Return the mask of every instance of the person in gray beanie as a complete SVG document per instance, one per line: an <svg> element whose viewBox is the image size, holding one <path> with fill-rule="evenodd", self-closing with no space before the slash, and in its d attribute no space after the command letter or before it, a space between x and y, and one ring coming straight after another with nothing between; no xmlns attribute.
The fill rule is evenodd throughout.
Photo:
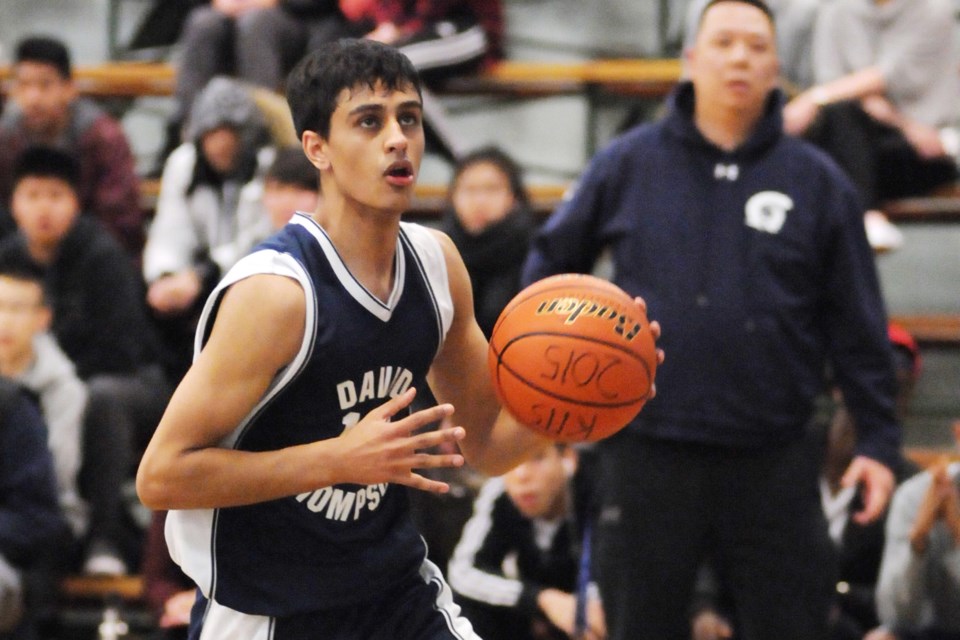
<svg viewBox="0 0 960 640"><path fill-rule="evenodd" d="M218 75L210 81L195 101L186 128L186 141L171 153L164 166L155 218L149 230L143 260L143 274L148 286L147 301L158 321L170 355L167 370L175 381L185 370L191 356L193 329L202 302L222 274L251 247L241 245L249 236L241 227L241 221L258 219L263 216L243 214L245 208L262 208L262 176L274 159L275 153L266 122L255 101L250 87L239 81Z"/></svg>

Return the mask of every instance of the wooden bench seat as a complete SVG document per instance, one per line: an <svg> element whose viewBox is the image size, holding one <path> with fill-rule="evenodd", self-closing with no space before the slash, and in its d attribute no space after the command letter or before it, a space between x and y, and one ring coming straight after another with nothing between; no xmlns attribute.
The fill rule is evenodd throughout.
<svg viewBox="0 0 960 640"><path fill-rule="evenodd" d="M882 207L889 218L895 222L955 222L960 221L960 196L954 195L932 195L926 196L906 198L889 202Z"/></svg>
<svg viewBox="0 0 960 640"><path fill-rule="evenodd" d="M891 316L891 320L903 326L920 344L937 345L949 345L960 346L960 313L941 313L937 314L930 313L926 314L900 314Z"/></svg>
<svg viewBox="0 0 960 640"><path fill-rule="evenodd" d="M592 88L601 88L612 92L647 97L664 97L680 79L682 63L678 58L661 59L612 59L554 63L550 62L507 60L499 63L482 73L452 78L440 86L439 92L449 94L504 94L520 96L532 96L580 92Z"/></svg>
<svg viewBox="0 0 960 640"><path fill-rule="evenodd" d="M927 468L944 457L946 457L955 462L960 461L960 453L948 448L938 448L914 446L916 447L906 447L904 450L905 457L922 468Z"/></svg>
<svg viewBox="0 0 960 640"><path fill-rule="evenodd" d="M112 62L99 65L77 66L73 69L74 80L80 94L98 98L133 98L143 96L167 96L173 94L175 83L175 68L167 63L125 62ZM8 66L0 66L0 85L6 91L12 76L12 68Z"/></svg>
<svg viewBox="0 0 960 640"><path fill-rule="evenodd" d="M117 597L124 601L131 602L140 602L144 595L144 582L142 576L137 575L117 576L97 576L75 575L65 577L60 584L60 593L63 598L69 600L103 600L113 597Z"/></svg>
<svg viewBox="0 0 960 640"><path fill-rule="evenodd" d="M481 73L452 79L440 86L440 93L484 93L522 95L543 95L581 92L588 87L603 87L640 96L664 96L680 78L681 64L678 59L615 59L564 63L555 63L532 61L503 61ZM176 68L167 62L110 62L97 65L77 65L74 70L74 79L81 94L99 97L133 97L149 95L170 96L174 91ZM7 84L11 78L11 66L0 66L0 83Z"/></svg>

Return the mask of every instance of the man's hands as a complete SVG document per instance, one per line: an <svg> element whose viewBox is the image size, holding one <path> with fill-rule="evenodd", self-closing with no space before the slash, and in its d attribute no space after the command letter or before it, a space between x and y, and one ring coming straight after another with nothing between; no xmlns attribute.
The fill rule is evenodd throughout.
<svg viewBox="0 0 960 640"><path fill-rule="evenodd" d="M193 305L200 293L202 286L202 281L196 271L192 269L186 269L178 273L162 276L150 284L146 295L149 306L162 315L174 315L184 311Z"/></svg>
<svg viewBox="0 0 960 640"><path fill-rule="evenodd" d="M864 508L853 516L854 521L862 525L868 524L874 521L884 512L893 490L895 483L895 479L891 470L882 463L864 456L856 456L849 465L841 480L841 486L849 487L862 482L864 490L863 494Z"/></svg>
<svg viewBox="0 0 960 640"><path fill-rule="evenodd" d="M395 421L395 417L410 405L416 394L412 388L371 411L354 425L346 427L337 440L339 467L335 473L338 483L347 482L365 485L383 483L403 484L413 488L436 493L445 493L450 489L447 483L430 479L413 471L419 469L462 466L465 460L461 454L440 453L436 454L426 452L435 446L458 442L466 436L463 427L453 426L450 420L453 410L453 405L443 404L418 411ZM440 421L439 428L418 434L419 429Z"/></svg>
<svg viewBox="0 0 960 640"><path fill-rule="evenodd" d="M797 95L784 106L782 114L785 133L790 135L799 136L803 135L813 122L819 112L821 104L811 89Z"/></svg>
<svg viewBox="0 0 960 640"><path fill-rule="evenodd" d="M733 638L733 629L729 622L717 612L710 609L703 609L694 616L691 625L692 640L719 640Z"/></svg>
<svg viewBox="0 0 960 640"><path fill-rule="evenodd" d="M193 606L196 601L196 589L188 589L176 593L167 599L164 604L164 609L158 624L162 628L170 628L186 626L190 623L190 614Z"/></svg>
<svg viewBox="0 0 960 640"><path fill-rule="evenodd" d="M960 495L948 472L948 459L944 457L929 468L932 480L918 511L910 536L910 543L915 552L922 553L926 550L929 533L937 522L943 520L954 537L955 544L960 544Z"/></svg>
<svg viewBox="0 0 960 640"><path fill-rule="evenodd" d="M572 594L553 588L541 590L537 597L537 603L540 609L551 623L570 637L576 640L604 640L606 636L605 620L600 602L594 598L589 599L587 606L587 627L579 638L575 636L576 597Z"/></svg>

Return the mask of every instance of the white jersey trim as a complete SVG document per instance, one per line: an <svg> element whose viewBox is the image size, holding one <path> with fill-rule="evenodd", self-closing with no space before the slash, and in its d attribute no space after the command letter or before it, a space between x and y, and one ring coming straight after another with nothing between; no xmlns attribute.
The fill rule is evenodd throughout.
<svg viewBox="0 0 960 640"><path fill-rule="evenodd" d="M274 636L275 618L242 613L224 606L214 601L209 601L199 640L271 640Z"/></svg>
<svg viewBox="0 0 960 640"><path fill-rule="evenodd" d="M300 348L293 361L275 377L262 398L231 433L221 441L220 446L232 449L253 417L282 389L294 379L308 360L313 348L315 333L313 329L317 312L316 296L311 282L301 264L290 255L273 250L261 250L244 257L227 273L208 298L201 315L195 339L195 359L202 349L208 325L226 289L233 284L250 276L264 274L284 276L296 280L304 290L306 300L305 329ZM192 510L170 510L165 523L165 537L171 557L196 584L207 598L213 600L216 583L213 546L217 509L196 509Z"/></svg>
<svg viewBox="0 0 960 640"><path fill-rule="evenodd" d="M445 338L453 321L454 309L450 288L445 256L439 240L428 228L418 224L401 222L401 230L406 236L419 258L423 273L432 292L437 308L440 324L441 345Z"/></svg>
<svg viewBox="0 0 960 640"><path fill-rule="evenodd" d="M343 261L325 230L310 216L298 214L291 219L290 224L295 224L304 228L315 238L341 284L358 303L383 322L389 321L402 293L405 280L406 262L403 253L398 249L395 253L395 278L389 298L384 303L357 280Z"/></svg>

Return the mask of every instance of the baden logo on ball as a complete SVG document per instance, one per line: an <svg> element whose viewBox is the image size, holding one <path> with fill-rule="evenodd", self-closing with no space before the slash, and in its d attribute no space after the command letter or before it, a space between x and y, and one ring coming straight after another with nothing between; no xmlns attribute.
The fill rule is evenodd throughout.
<svg viewBox="0 0 960 640"><path fill-rule="evenodd" d="M657 364L655 343L644 312L629 295L608 281L584 274L563 274L538 281L521 291L503 310L491 335L488 362L494 385L502 404L524 425L559 441L593 441L608 437L630 422L650 397Z"/></svg>

